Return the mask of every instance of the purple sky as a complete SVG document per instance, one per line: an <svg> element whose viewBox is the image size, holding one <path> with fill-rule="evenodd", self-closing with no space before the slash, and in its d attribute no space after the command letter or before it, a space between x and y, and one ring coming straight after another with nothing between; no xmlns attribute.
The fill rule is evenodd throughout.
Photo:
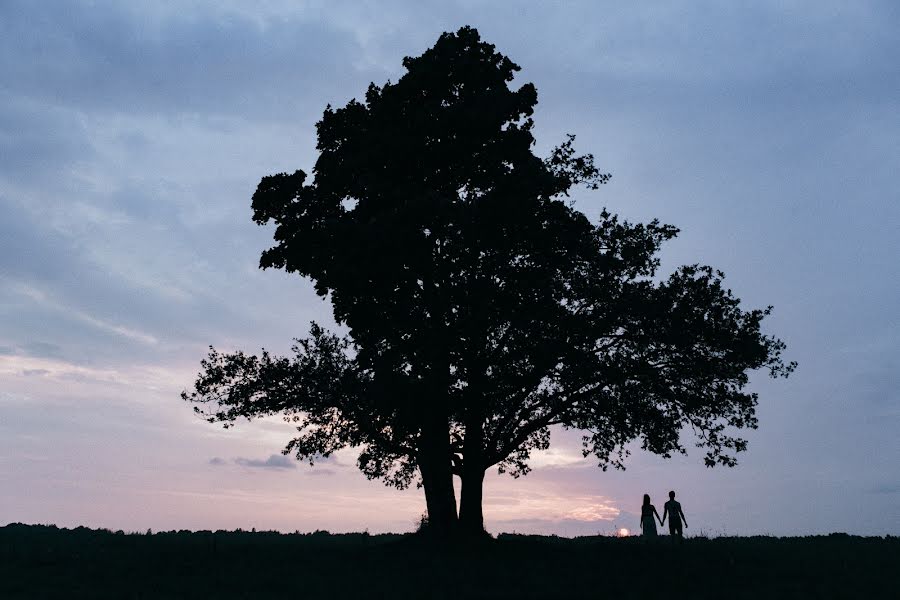
<svg viewBox="0 0 900 600"><path fill-rule="evenodd" d="M0 9L0 520L126 529L245 528L407 531L425 509L420 491L396 492L357 473L352 449L313 469L278 455L293 429L276 419L225 430L197 419L177 395L192 382L207 348L285 351L312 319L333 327L330 309L300 277L256 269L273 231L250 222L250 197L262 175L311 167L315 159L314 126L326 104L340 105L362 95L368 83L399 79L402 56L420 54L443 32L469 24L524 68L517 81L534 81L539 93L536 136L541 154L572 132L614 180L597 192L578 194L577 206L590 217L606 206L631 220L658 218L681 228L681 236L664 249L664 268L705 261L727 272L727 282L748 307L776 305L765 329L783 338L800 369L786 382L755 376L760 422L737 469L705 469L700 452L668 461L636 451L624 472L603 473L579 453L578 432L556 432L552 450L535 458L535 472L520 480L491 474L486 483L485 516L489 530L588 535L638 527L636 512L646 491L660 507L669 488L677 490L694 534L900 534L900 369L900 5L893 2L650 3L424 2L5 2Z"/></svg>

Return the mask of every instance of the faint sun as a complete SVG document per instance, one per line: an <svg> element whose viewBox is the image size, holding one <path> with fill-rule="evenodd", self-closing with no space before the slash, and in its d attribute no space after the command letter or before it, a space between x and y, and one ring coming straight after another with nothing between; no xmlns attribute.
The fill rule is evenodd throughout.
<svg viewBox="0 0 900 600"><path fill-rule="evenodd" d="M620 528L617 533L618 537L628 537L630 534L629 530L626 528Z"/></svg>

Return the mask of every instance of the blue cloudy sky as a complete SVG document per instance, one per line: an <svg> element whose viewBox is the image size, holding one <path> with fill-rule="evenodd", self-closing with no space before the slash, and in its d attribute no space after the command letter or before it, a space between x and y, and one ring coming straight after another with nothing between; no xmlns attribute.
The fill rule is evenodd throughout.
<svg viewBox="0 0 900 600"><path fill-rule="evenodd" d="M559 432L525 479L492 476L487 479L485 510L488 529L576 535L636 527L641 494L648 491L660 505L667 490L677 489L694 534L900 533L900 55L900 4L893 2L660 2L420 2L25 2L2 0L0 15L0 521L102 526L116 529L231 528L409 531L425 507L419 491L393 492L356 472L351 451L313 468L278 455L293 430L276 419L225 430L198 420L177 394L190 385L207 348L285 351L312 319L332 325L330 309L303 279L256 268L273 232L250 222L250 196L262 175L311 167L315 159L314 125L326 104L340 105L362 94L369 82L397 81L403 56L420 54L443 32L469 24L524 68L517 80L535 82L539 92L536 136L542 153L572 131L614 180L601 190L577 195L578 208L594 216L605 206L634 221L658 217L683 231L664 251L665 268L700 261L719 267L747 306L776 305L767 330L783 338L800 367L787 382L755 377L761 423L739 468L707 470L699 453L667 461L636 452L626 472L602 473L578 453L578 434Z"/></svg>

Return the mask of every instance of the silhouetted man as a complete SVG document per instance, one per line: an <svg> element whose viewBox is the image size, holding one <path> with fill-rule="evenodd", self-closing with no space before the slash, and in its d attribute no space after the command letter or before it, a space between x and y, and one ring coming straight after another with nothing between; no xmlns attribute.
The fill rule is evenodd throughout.
<svg viewBox="0 0 900 600"><path fill-rule="evenodd" d="M664 506L664 512L662 522L664 524L668 515L669 518L669 531L674 541L683 542L682 522L686 528L688 525L680 504L675 499L675 491L669 491L669 499Z"/></svg>

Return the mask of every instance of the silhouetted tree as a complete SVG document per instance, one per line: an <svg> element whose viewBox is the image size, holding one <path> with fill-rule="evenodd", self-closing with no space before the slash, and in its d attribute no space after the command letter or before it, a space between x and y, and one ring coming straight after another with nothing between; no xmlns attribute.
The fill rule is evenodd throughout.
<svg viewBox="0 0 900 600"><path fill-rule="evenodd" d="M331 298L336 321L348 327L343 339L313 324L310 337L298 341L292 358L210 352L192 392L182 395L213 423L280 413L298 424L299 435L284 451L312 461L345 446L360 447L359 466L367 476L401 488L416 480L424 486L430 527L446 533L458 522L452 475L462 478L459 521L466 532L483 532L482 495L484 472L493 466L517 476L527 473L530 451L548 448L551 425L584 430L584 453L595 455L601 467L622 467L628 442L640 440L644 449L665 456L685 451L681 431L691 429L709 464L731 465L747 444L730 431L755 425L756 394L744 392L750 369L767 368L772 376L787 376L795 365L782 362L783 342L761 334L760 323L771 309L745 311L722 283L722 273L705 266L686 266L661 281L656 276L659 246L678 232L672 225L627 223L604 210L595 225L567 202L568 191L579 183L595 189L610 178L595 167L592 156L576 156L572 135L545 160L533 155L532 114L538 97L532 84L509 89L518 67L467 27L444 35L420 57L403 59L407 73L396 83L369 87L364 102L352 101L336 111L329 106L317 126L319 156L311 183L303 171L264 177L252 199L255 222L276 224L275 245L261 255L261 268L280 268L312 279L319 294Z"/></svg>

